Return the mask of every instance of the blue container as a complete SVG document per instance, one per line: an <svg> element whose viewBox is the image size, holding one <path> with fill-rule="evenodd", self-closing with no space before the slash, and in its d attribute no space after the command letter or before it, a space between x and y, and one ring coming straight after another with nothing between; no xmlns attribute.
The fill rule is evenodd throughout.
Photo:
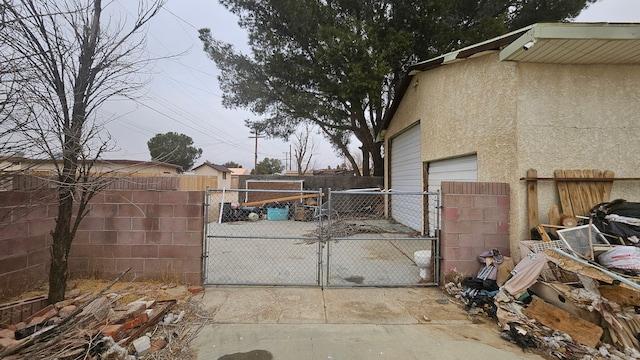
<svg viewBox="0 0 640 360"><path fill-rule="evenodd" d="M281 209L283 208L267 208L267 219L270 220L275 221L279 221L288 220L288 215L289 209L287 208Z"/></svg>

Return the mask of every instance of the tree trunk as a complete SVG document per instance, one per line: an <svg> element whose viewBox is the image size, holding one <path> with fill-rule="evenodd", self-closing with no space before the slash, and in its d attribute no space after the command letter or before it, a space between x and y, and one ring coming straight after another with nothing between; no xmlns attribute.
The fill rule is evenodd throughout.
<svg viewBox="0 0 640 360"><path fill-rule="evenodd" d="M49 278L49 283L48 302L52 304L64 300L68 273L68 257L73 237L70 232L73 210L73 191L66 187L59 191L59 195L58 215L56 219L56 225L55 229L52 233L53 243L51 251L51 260Z"/></svg>
<svg viewBox="0 0 640 360"><path fill-rule="evenodd" d="M362 151L362 176L369 176L371 175L370 170L370 152L368 146L364 145L361 147Z"/></svg>
<svg viewBox="0 0 640 360"><path fill-rule="evenodd" d="M371 152L371 156L373 161L373 176L384 176L384 159L382 155L381 149L382 145L379 143L375 143L373 147Z"/></svg>

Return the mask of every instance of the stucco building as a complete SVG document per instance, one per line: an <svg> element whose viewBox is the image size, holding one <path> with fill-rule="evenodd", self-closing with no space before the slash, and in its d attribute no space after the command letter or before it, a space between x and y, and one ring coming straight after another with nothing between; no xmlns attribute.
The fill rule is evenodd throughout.
<svg viewBox="0 0 640 360"><path fill-rule="evenodd" d="M437 190L441 181L506 182L510 189L510 240L512 252L517 249L517 242L530 238L527 222L527 189L524 180L528 169L536 169L539 177L552 177L556 169L605 169L614 171L617 178L640 177L640 160L635 149L640 128L640 24L578 23L538 24L456 51L412 65L384 121L382 135L387 153L385 183L386 188L412 191ZM539 186L540 221L546 223L547 210L559 200L554 184L541 182ZM640 201L640 187L637 181L614 181L611 198L624 198L630 201Z"/></svg>

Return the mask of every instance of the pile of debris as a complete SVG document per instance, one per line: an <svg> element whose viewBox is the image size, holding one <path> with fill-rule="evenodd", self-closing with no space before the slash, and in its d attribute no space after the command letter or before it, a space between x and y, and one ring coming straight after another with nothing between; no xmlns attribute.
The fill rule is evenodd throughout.
<svg viewBox="0 0 640 360"><path fill-rule="evenodd" d="M633 211L640 209L640 204L617 201L596 207L585 224L556 230L560 238L555 240L550 233L542 234L542 240L522 240L520 248L522 259L517 265L494 250L479 255L478 259L482 265L477 276L469 277L454 273L448 275L447 292L463 300L470 315L486 315L495 320L501 328L502 337L520 345L523 349L536 348L552 359L640 359L640 250L637 239L640 228L640 212L635 216ZM612 214L612 209L635 209L623 215L607 216Z"/></svg>
<svg viewBox="0 0 640 360"><path fill-rule="evenodd" d="M200 311L197 303L191 301L191 294L204 290L200 287L185 289L173 298L157 299L148 295L149 291L134 291L145 287L138 285L126 291L108 291L117 280L95 295L91 292L82 292L78 289L68 291L66 300L47 306L32 314L28 310L33 304L46 302L44 295L0 306L0 313L3 317L0 326L0 358L5 359L97 359L128 360L151 358L157 359L190 358L188 344L206 322L199 318L195 319ZM156 285L159 290L164 286Z"/></svg>

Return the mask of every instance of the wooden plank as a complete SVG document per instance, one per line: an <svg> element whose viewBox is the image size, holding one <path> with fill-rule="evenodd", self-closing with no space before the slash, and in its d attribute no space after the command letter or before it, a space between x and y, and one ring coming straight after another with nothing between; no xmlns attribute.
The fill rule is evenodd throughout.
<svg viewBox="0 0 640 360"><path fill-rule="evenodd" d="M605 182L603 192L603 198L602 202L607 202L611 201L610 197L613 184L613 180L611 180ZM615 173L613 171L609 170L605 170L602 176L606 179L611 179L615 177Z"/></svg>
<svg viewBox="0 0 640 360"><path fill-rule="evenodd" d="M573 216L574 214L568 189L567 182L557 182L557 187L562 210L562 214L567 215ZM553 175L557 178L564 178L564 172L561 170L555 170Z"/></svg>
<svg viewBox="0 0 640 360"><path fill-rule="evenodd" d="M580 191L582 202L586 212L585 215L589 215L591 208L597 204L595 198L596 197L592 197L592 193L591 186L593 185L594 191L596 187L594 182L580 182L578 185ZM582 170L582 174L583 178L593 178L592 170L588 169L584 169L586 170Z"/></svg>
<svg viewBox="0 0 640 360"><path fill-rule="evenodd" d="M529 229L533 229L539 224L538 207L538 202L537 181L527 181L527 191L528 213L528 221ZM527 177L537 177L537 171L533 169L529 169L527 172Z"/></svg>
<svg viewBox="0 0 640 360"><path fill-rule="evenodd" d="M578 181L574 182L567 182L567 186L572 207L573 211L573 215L585 215L584 209L582 203L582 201L578 187ZM574 170L565 170L563 176L573 178L580 178L582 173ZM580 175L577 174L580 173Z"/></svg>
<svg viewBox="0 0 640 360"><path fill-rule="evenodd" d="M549 224L555 226L561 225L561 218L558 206L555 203L549 211L548 210ZM556 230L553 228L549 229L553 235L557 238L558 236Z"/></svg>
<svg viewBox="0 0 640 360"><path fill-rule="evenodd" d="M616 280L612 277L597 269L590 267L584 265L579 262L569 258L550 250L545 250L545 253L550 260L551 260L564 270L578 274L587 276L611 285Z"/></svg>
<svg viewBox="0 0 640 360"><path fill-rule="evenodd" d="M590 184L591 188L592 196L593 200L598 204L603 202L604 183L602 182L595 182ZM593 169L592 172L593 178L594 178L598 179L603 177L603 171L598 169Z"/></svg>
<svg viewBox="0 0 640 360"><path fill-rule="evenodd" d="M552 241L542 224L539 224L535 227L537 227L537 230L540 235L542 240L545 242L550 242Z"/></svg>
<svg viewBox="0 0 640 360"><path fill-rule="evenodd" d="M640 306L640 291L619 286L611 285L600 285L598 289L601 295L607 299L617 303L622 306Z"/></svg>
<svg viewBox="0 0 640 360"><path fill-rule="evenodd" d="M319 194L306 194L304 195L296 195L284 197L255 201L242 204L242 206L247 207L258 206L273 202L280 202L294 200L299 200L307 198L318 197Z"/></svg>
<svg viewBox="0 0 640 360"><path fill-rule="evenodd" d="M524 314L553 329L567 333L575 340L580 343L590 347L595 348L599 342L603 332L602 328L590 322L584 320L565 311L547 303L543 300L536 296L533 296L533 300L524 311Z"/></svg>

